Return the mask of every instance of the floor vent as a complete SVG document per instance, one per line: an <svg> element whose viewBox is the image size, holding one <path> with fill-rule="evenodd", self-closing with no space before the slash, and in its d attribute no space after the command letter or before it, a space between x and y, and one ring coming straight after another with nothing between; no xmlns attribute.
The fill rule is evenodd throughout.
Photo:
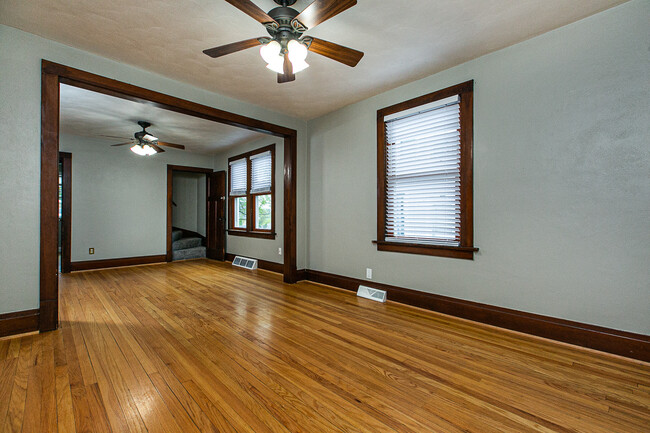
<svg viewBox="0 0 650 433"><path fill-rule="evenodd" d="M372 288L366 286L360 285L358 289L357 296L380 302L386 302L387 292L382 290Z"/></svg>
<svg viewBox="0 0 650 433"><path fill-rule="evenodd" d="M245 258L247 257L236 256L232 262L233 266L241 267L247 269L257 269L258 267L258 261L255 259Z"/></svg>

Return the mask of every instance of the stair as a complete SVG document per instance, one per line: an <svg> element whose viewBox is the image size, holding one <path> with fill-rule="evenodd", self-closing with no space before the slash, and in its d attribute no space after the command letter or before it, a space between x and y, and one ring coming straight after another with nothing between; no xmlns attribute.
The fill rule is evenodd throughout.
<svg viewBox="0 0 650 433"><path fill-rule="evenodd" d="M191 259L202 258L206 258L206 247L202 245L203 239L199 237L183 237L183 232L180 230L172 230L172 260L174 261Z"/></svg>

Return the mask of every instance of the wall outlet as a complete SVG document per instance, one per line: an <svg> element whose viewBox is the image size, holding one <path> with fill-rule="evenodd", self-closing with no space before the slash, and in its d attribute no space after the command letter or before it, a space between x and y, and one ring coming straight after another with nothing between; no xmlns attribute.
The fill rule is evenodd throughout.
<svg viewBox="0 0 650 433"><path fill-rule="evenodd" d="M282 255L282 249L280 246L278 249L278 255Z"/></svg>
<svg viewBox="0 0 650 433"><path fill-rule="evenodd" d="M366 279L372 279L372 269L370 268L366 268Z"/></svg>
<svg viewBox="0 0 650 433"><path fill-rule="evenodd" d="M95 253L94 248L89 248L89 254L91 255Z"/></svg>

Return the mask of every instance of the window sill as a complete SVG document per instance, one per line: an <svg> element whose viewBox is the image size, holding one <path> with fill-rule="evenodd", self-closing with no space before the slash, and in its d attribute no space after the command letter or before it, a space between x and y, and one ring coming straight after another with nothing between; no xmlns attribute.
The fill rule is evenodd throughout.
<svg viewBox="0 0 650 433"><path fill-rule="evenodd" d="M478 251L478 248L474 247L459 247L449 246L427 245L411 243L391 242L374 240L373 243L377 245L377 250L382 251L415 254L454 258L469 260L473 260L474 252Z"/></svg>
<svg viewBox="0 0 650 433"><path fill-rule="evenodd" d="M227 232L229 236L230 235L246 237L260 238L265 239L275 239L277 234L276 233L266 232L246 231L229 229Z"/></svg>

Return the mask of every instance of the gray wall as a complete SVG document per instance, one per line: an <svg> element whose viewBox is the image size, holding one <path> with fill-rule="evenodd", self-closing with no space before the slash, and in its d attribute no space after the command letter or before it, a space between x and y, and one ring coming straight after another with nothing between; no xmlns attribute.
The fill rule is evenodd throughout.
<svg viewBox="0 0 650 433"><path fill-rule="evenodd" d="M278 263L284 263L284 254L278 254L278 248L284 248L284 232L283 228L284 212L284 182L283 177L284 155L284 142L274 137L269 137L247 143L227 150L216 155L214 159L215 170L225 170L228 174L228 158L249 151L270 145L275 143L275 230L277 234L275 239L264 239L227 235L226 245L227 253L260 259Z"/></svg>
<svg viewBox="0 0 650 433"><path fill-rule="evenodd" d="M649 30L650 2L635 0L576 23L336 111L310 122L309 197L309 268L364 279L366 267L373 268L376 281L449 296L625 330L650 334L650 183ZM433 91L471 79L475 79L474 181L475 243L481 250L472 261L375 251L372 240L376 238L376 110Z"/></svg>
<svg viewBox="0 0 650 433"><path fill-rule="evenodd" d="M298 231L298 267L306 267L306 137L305 122L152 73L8 27L0 24L0 120L0 199L3 204L0 231L3 247L0 251L0 313L39 308L39 254L40 162L40 117L41 59L49 60L164 93L298 130Z"/></svg>
<svg viewBox="0 0 650 433"><path fill-rule="evenodd" d="M206 174L186 172L174 172L172 186L172 200L177 205L172 207L172 221L173 227L185 229L199 234L206 237ZM210 167L212 164L212 158L210 157Z"/></svg>
<svg viewBox="0 0 650 433"><path fill-rule="evenodd" d="M166 254L167 172L167 164L185 165L212 168L212 157L174 149L149 157L141 157L130 151L128 146L118 147L109 146L115 141L91 139L63 134L60 138L60 150L72 153L72 206L71 261L94 260ZM196 201L197 187L194 191L194 214L196 214ZM203 200L203 223L205 226L205 200ZM90 247L95 249L94 256L87 253Z"/></svg>

